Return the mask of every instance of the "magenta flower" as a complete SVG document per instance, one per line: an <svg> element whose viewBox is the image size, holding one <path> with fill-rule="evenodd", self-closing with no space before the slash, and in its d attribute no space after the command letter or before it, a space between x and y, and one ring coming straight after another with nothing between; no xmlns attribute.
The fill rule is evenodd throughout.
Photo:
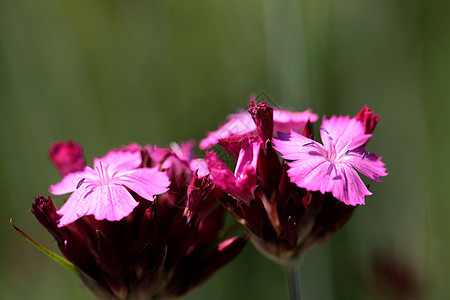
<svg viewBox="0 0 450 300"><path fill-rule="evenodd" d="M230 114L227 118L227 120L218 130L208 133L206 138L203 139L199 144L200 149L208 149L219 143L219 139L223 139L237 135L242 135L255 136L258 128L251 116L247 111L241 111L234 114ZM274 132L280 131L281 132L289 132L289 130L293 130L301 132L304 128L307 122L315 122L318 118L318 116L309 110L302 112L292 112L287 110L283 110L275 108L273 111L273 125L272 127ZM263 103L267 103L264 100Z"/></svg>
<svg viewBox="0 0 450 300"><path fill-rule="evenodd" d="M287 172L287 165L280 161L280 157L273 147L271 140L274 125L273 118L275 112L265 101L257 104L252 103L247 111L255 123L257 136L237 135L219 140L219 145L227 151L235 160L234 174L215 152L211 151L206 153L206 160L214 184L226 193L217 198L239 222L244 225L252 242L261 253L280 264L289 264L296 260L300 255L312 247L323 242L334 234L346 223L354 210L354 206L348 206L334 198L330 192L324 195L301 188L290 182ZM308 122L301 134L309 135L312 129Z"/></svg>
<svg viewBox="0 0 450 300"><path fill-rule="evenodd" d="M206 161L215 185L225 192L217 199L245 228L253 244L260 253L284 267L288 280L291 299L300 299L300 292L298 274L299 259L304 252L332 237L350 218L357 204L364 204L364 196L370 194L354 169L379 182L379 177L387 175L381 158L372 153L365 152L365 147L379 119L366 105L355 118L333 116L330 120L324 118L321 130L323 145L312 140L312 127L307 118L300 133L291 122L285 122L286 128L280 129L277 111L264 102L256 104L251 101L246 117L239 117L253 132L244 132L227 128L227 123L214 133L210 133L204 141L206 146L217 143L235 159L235 174L231 171L215 152L206 152ZM278 137L271 142L275 130L279 130ZM281 161L277 149L287 161ZM235 121L239 118L233 116L229 119ZM249 124L249 118L253 119L253 125ZM290 134L281 132L290 130Z"/></svg>
<svg viewBox="0 0 450 300"><path fill-rule="evenodd" d="M310 191L319 191L323 194L330 191L333 196L348 205L364 204L364 196L372 194L358 175L356 170L376 181L381 181L378 177L387 175L381 158L372 153L365 152L364 148L372 134L367 134L365 125L355 117L351 119L347 116L332 116L329 120L324 117L321 128L321 138L323 145L293 131L288 135L282 133L278 139L274 139L275 149L281 153L283 158L289 161L288 175L295 184ZM375 126L368 126L372 131Z"/></svg>
<svg viewBox="0 0 450 300"><path fill-rule="evenodd" d="M67 174L59 183L51 186L49 190L52 194L59 195L73 193L63 206L58 210L58 214L62 216L59 222L58 227L65 226L86 215L93 215L98 220L118 221L129 215L138 204L130 193L131 190L146 200L153 201L153 196L166 192L170 183L166 174L156 168L140 168L142 161L140 152L111 151L101 159L94 159L94 169L88 166L82 171Z"/></svg>

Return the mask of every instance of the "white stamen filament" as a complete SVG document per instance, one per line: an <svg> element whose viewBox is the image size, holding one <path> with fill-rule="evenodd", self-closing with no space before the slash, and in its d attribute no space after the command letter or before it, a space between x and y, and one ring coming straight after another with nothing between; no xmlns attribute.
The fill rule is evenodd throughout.
<svg viewBox="0 0 450 300"><path fill-rule="evenodd" d="M111 178L110 178L107 170L107 166L104 167L102 162L100 161L99 163L100 167L96 167L97 174L99 175L99 180L97 181L99 185L106 185L110 182Z"/></svg>

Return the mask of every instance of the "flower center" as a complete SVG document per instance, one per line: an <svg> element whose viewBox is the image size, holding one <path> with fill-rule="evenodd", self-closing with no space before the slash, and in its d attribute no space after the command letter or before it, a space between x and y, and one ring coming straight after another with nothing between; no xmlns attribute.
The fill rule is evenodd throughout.
<svg viewBox="0 0 450 300"><path fill-rule="evenodd" d="M96 171L98 175L98 179L97 181L98 185L108 185L111 179L108 172L107 167L107 165L104 166L102 162L100 160L99 164L100 165L96 167Z"/></svg>
<svg viewBox="0 0 450 300"><path fill-rule="evenodd" d="M100 161L98 166L95 167L95 171L97 176L89 176L82 178L77 184L75 189L79 189L82 185L85 185L84 188L92 188L96 186L102 186L110 184L111 180L113 179L117 172L115 172L111 174L108 172L108 165L105 165Z"/></svg>

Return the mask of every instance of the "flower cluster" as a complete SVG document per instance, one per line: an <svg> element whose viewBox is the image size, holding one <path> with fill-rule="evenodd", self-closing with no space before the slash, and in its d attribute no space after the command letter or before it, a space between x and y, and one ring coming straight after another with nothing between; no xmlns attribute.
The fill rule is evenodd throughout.
<svg viewBox="0 0 450 300"><path fill-rule="evenodd" d="M204 168L194 169L190 166L203 164L190 156L193 144L187 144L172 150L133 144L118 150L113 150L103 157L94 160L94 168L78 164L80 157L58 169L64 176L62 181L50 187L50 192L54 194L73 193L58 211L49 197L38 196L32 206L32 212L38 220L55 238L62 253L79 270L86 285L101 299L157 299L170 298L181 295L198 285L239 254L246 242L246 237L234 237L221 241L218 236L223 226L225 211L222 207L215 205L216 190ZM59 166L54 157L64 157L71 148L82 149L79 145L69 142L55 144L50 151L52 161Z"/></svg>
<svg viewBox="0 0 450 300"><path fill-rule="evenodd" d="M237 220L245 226L254 245L264 254L277 262L284 263L294 260L306 250L330 237L346 223L357 204L364 204L364 196L371 195L355 170L379 182L379 177L387 175L380 156L364 151L379 118L366 107L355 117L341 116L328 119L324 117L320 129L323 145L313 139L312 124L318 117L309 111L301 113L295 113L273 109L264 101L258 104L251 102L246 114L231 115L226 123L215 132L211 132L200 144L212 146L214 140L225 149L235 159L234 174L214 151L206 152L206 162L216 185L227 193L219 200ZM237 123L240 117L242 121L238 131L227 129L230 124ZM285 116L283 126L280 126L280 115ZM294 114L305 118L295 119ZM277 150L285 160L280 160ZM249 125L249 118L253 119L253 124Z"/></svg>
<svg viewBox="0 0 450 300"><path fill-rule="evenodd" d="M57 210L50 197L38 196L32 204L32 212L38 220L54 237L62 253L73 265L86 285L101 299L164 299L180 296L197 286L238 255L247 242L248 236L259 251L271 259L287 267L294 264L302 253L332 236L348 221L356 206L365 203L365 197L371 194L357 172L377 181L387 174L380 156L365 150L379 119L366 105L355 117L341 116L323 117L320 129L321 142L314 139L312 124L318 120L318 116L310 111L294 112L273 108L267 102L255 103L253 98L248 109L229 116L223 125L200 142L199 147L204 150L219 144L233 159L231 169L215 151L207 151L204 159L193 156L194 140L181 144L172 143L170 149L132 144L109 152L101 158L95 158L92 167L86 165L81 146L71 141L55 143L49 151L49 158L63 176L62 181L50 186L49 192L55 195L71 194L63 206ZM221 233L227 211L246 229L247 235L225 238Z"/></svg>

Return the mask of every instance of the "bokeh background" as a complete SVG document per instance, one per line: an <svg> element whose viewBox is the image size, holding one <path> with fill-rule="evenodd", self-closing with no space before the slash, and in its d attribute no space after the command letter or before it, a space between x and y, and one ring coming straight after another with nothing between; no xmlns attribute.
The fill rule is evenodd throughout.
<svg viewBox="0 0 450 300"><path fill-rule="evenodd" d="M209 1L105 0L0 0L0 299L91 299L75 277L23 240L9 225L10 217L22 229L45 245L55 248L50 236L28 211L36 194L48 194L47 187L60 179L45 155L52 141L72 139L83 144L88 162L112 148L133 142L166 146L172 141L202 138L207 130L214 130L227 115L246 105L250 93L265 93L273 104L296 110L311 108L320 115L343 114L355 115L365 103L382 117L368 149L382 155L390 176L370 187L374 195L366 198L366 205L357 209L353 217L340 233L305 256L301 268L303 295L305 299L387 299L392 293L376 284L382 278L372 265L376 255L389 266L400 265L385 273L402 272L416 278L421 299L450 299L450 243L449 154L450 68L450 2L435 0L283 0ZM283 272L248 245L241 256L184 299L286 299L287 293Z"/></svg>

